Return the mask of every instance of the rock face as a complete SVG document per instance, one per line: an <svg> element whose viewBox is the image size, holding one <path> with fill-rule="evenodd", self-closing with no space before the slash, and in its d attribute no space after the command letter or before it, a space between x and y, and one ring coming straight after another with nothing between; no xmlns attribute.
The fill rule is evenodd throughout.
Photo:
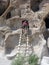
<svg viewBox="0 0 49 65"><path fill-rule="evenodd" d="M39 58L41 60L43 56L49 56L48 52L48 48L46 47L49 47L49 38L48 39L49 35L49 31L46 30L46 26L47 20L47 18L45 22L45 18L47 17L47 14L49 14L49 1L48 3L49 0L10 0L10 4L9 4L9 0L0 0L0 7L1 5L0 9L3 9L1 13L0 15L2 14L2 15L0 18L0 46L3 46L5 51L9 52L10 49L12 49L12 51L10 51L11 54L8 55L8 57L12 57L13 55L13 58L17 53L18 52L19 53L26 54L26 56L32 53L37 55ZM24 19L28 20L29 24L29 33L28 31L29 34L25 36L22 35L22 28L21 30L22 24L22 20L24 20ZM7 19L6 16L10 11L11 13L11 18ZM3 15L2 13L3 12L5 13ZM4 11L5 9L6 11L5 12ZM47 42L48 44L48 45L46 44ZM48 20L49 22L49 17ZM43 3L44 1L44 5ZM7 6L9 5L9 7ZM45 40L44 38L45 36ZM16 50L16 54L15 53Z"/></svg>
<svg viewBox="0 0 49 65"><path fill-rule="evenodd" d="M40 31L38 31L38 29L30 29L30 30L33 30L34 32L31 32L31 34L29 34L29 42L28 45L31 45L31 50L29 51L34 52L41 59L43 56L48 56L48 51L46 46L46 40L44 38L42 34L40 34ZM19 48L19 39L20 39L20 33L19 32L21 32L21 29L14 32L14 31L12 33L8 33L8 34L7 33L4 41L5 41L5 49L10 49L10 48L13 49L16 48L17 49ZM21 46L23 46L24 44L27 44L27 38L24 41L22 40L20 44L20 46L21 48L20 48L21 50L20 50L20 53L22 51L22 54L23 54L23 52L25 52L25 50L24 51L22 51L22 49L21 48L23 48L24 49L23 47L21 47ZM10 57L9 57L10 58L10 57L14 57L9 55ZM27 48L30 49L30 48ZM27 52L30 53L30 52ZM25 41L26 40L26 42ZM45 49L43 50L43 49ZM39 53L39 52L41 52ZM35 31L36 31L36 32ZM23 41L23 42L22 42ZM19 52L19 51L18 51ZM14 52L15 53L15 52ZM16 53L17 54L17 53Z"/></svg>

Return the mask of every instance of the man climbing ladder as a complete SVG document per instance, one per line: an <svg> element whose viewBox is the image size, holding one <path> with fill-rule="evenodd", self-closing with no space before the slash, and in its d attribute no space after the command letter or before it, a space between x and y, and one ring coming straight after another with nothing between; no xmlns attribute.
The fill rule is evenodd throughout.
<svg viewBox="0 0 49 65"><path fill-rule="evenodd" d="M23 41L23 43L26 43L26 47L25 47L25 56L28 51L28 46L29 46L29 37L28 37L28 31L29 31L29 23L28 23L28 20L24 20L22 21L22 34L21 33L19 38L19 45L18 45L18 49L20 54L21 43L23 46L22 41ZM26 39L24 40L24 38ZM26 42L24 42L25 40ZM25 36L26 35L26 36ZM24 40L24 41L23 41Z"/></svg>
<svg viewBox="0 0 49 65"><path fill-rule="evenodd" d="M29 29L29 25L28 20L23 20L22 23L22 34L28 34Z"/></svg>

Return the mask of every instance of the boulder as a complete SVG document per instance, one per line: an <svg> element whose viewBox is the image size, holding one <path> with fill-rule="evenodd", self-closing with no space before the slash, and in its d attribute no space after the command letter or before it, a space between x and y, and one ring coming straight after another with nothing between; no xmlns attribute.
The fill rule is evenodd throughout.
<svg viewBox="0 0 49 65"><path fill-rule="evenodd" d="M16 30L20 28L21 28L22 22L23 19L20 19L18 15L18 17L16 16L6 21L6 25L10 27L12 31L13 30Z"/></svg>
<svg viewBox="0 0 49 65"><path fill-rule="evenodd" d="M47 46L49 49L49 37L47 40Z"/></svg>
<svg viewBox="0 0 49 65"><path fill-rule="evenodd" d="M4 44L5 34L11 32L11 29L9 27L5 26L1 27L0 28L0 46L4 46Z"/></svg>
<svg viewBox="0 0 49 65"><path fill-rule="evenodd" d="M41 64L39 65L49 65L49 57L45 56L42 58Z"/></svg>
<svg viewBox="0 0 49 65"><path fill-rule="evenodd" d="M41 9L42 8L44 4L49 3L49 0L44 0L40 3L39 8ZM43 7L43 9L44 9L44 8Z"/></svg>
<svg viewBox="0 0 49 65"><path fill-rule="evenodd" d="M21 33L21 29L14 31L10 33L7 33L5 36L5 41L4 39L5 43L5 49L10 48L15 48L19 43L19 37Z"/></svg>
<svg viewBox="0 0 49 65"><path fill-rule="evenodd" d="M39 64L40 62L42 57L44 56L48 56L48 50L46 45L46 41L43 36L42 34L38 34L36 33L33 37L31 44L32 44L33 48L34 55L35 53L39 58Z"/></svg>

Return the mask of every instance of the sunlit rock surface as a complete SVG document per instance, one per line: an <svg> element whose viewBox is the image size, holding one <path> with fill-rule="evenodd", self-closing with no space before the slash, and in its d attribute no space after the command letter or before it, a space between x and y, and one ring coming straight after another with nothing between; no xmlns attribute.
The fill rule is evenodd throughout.
<svg viewBox="0 0 49 65"><path fill-rule="evenodd" d="M12 59L16 56L18 55L16 54L22 53L20 54L25 54L27 56L30 54L36 54L39 58L39 65L41 61L41 60L43 57L44 56L48 56L49 58L49 32L47 28L48 25L49 27L49 23L47 25L47 22L49 22L49 4L49 0L19 0L21 1L17 0L10 0L10 2L9 4L9 0L3 0L4 2L5 3L1 2L4 4L1 4L0 5L2 5L3 9L7 10L3 13L4 14L0 16L0 51L1 49L0 56L0 65L4 65L2 64L7 65L11 65L8 63L11 63ZM25 20L23 19L27 19L29 23L29 32L28 32L29 34L25 36L22 35L22 28L21 30L22 26L22 20ZM11 59L11 61L9 60L7 59ZM0 15L2 11L0 10L1 11L0 13ZM10 16L9 14L10 11ZM48 17L48 20L47 19Z"/></svg>

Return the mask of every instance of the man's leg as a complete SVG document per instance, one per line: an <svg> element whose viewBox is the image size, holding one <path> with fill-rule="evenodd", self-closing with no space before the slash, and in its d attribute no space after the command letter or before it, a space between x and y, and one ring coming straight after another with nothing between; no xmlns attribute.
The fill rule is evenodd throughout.
<svg viewBox="0 0 49 65"><path fill-rule="evenodd" d="M25 26L23 26L22 29L22 35L23 35L25 31L24 32Z"/></svg>

